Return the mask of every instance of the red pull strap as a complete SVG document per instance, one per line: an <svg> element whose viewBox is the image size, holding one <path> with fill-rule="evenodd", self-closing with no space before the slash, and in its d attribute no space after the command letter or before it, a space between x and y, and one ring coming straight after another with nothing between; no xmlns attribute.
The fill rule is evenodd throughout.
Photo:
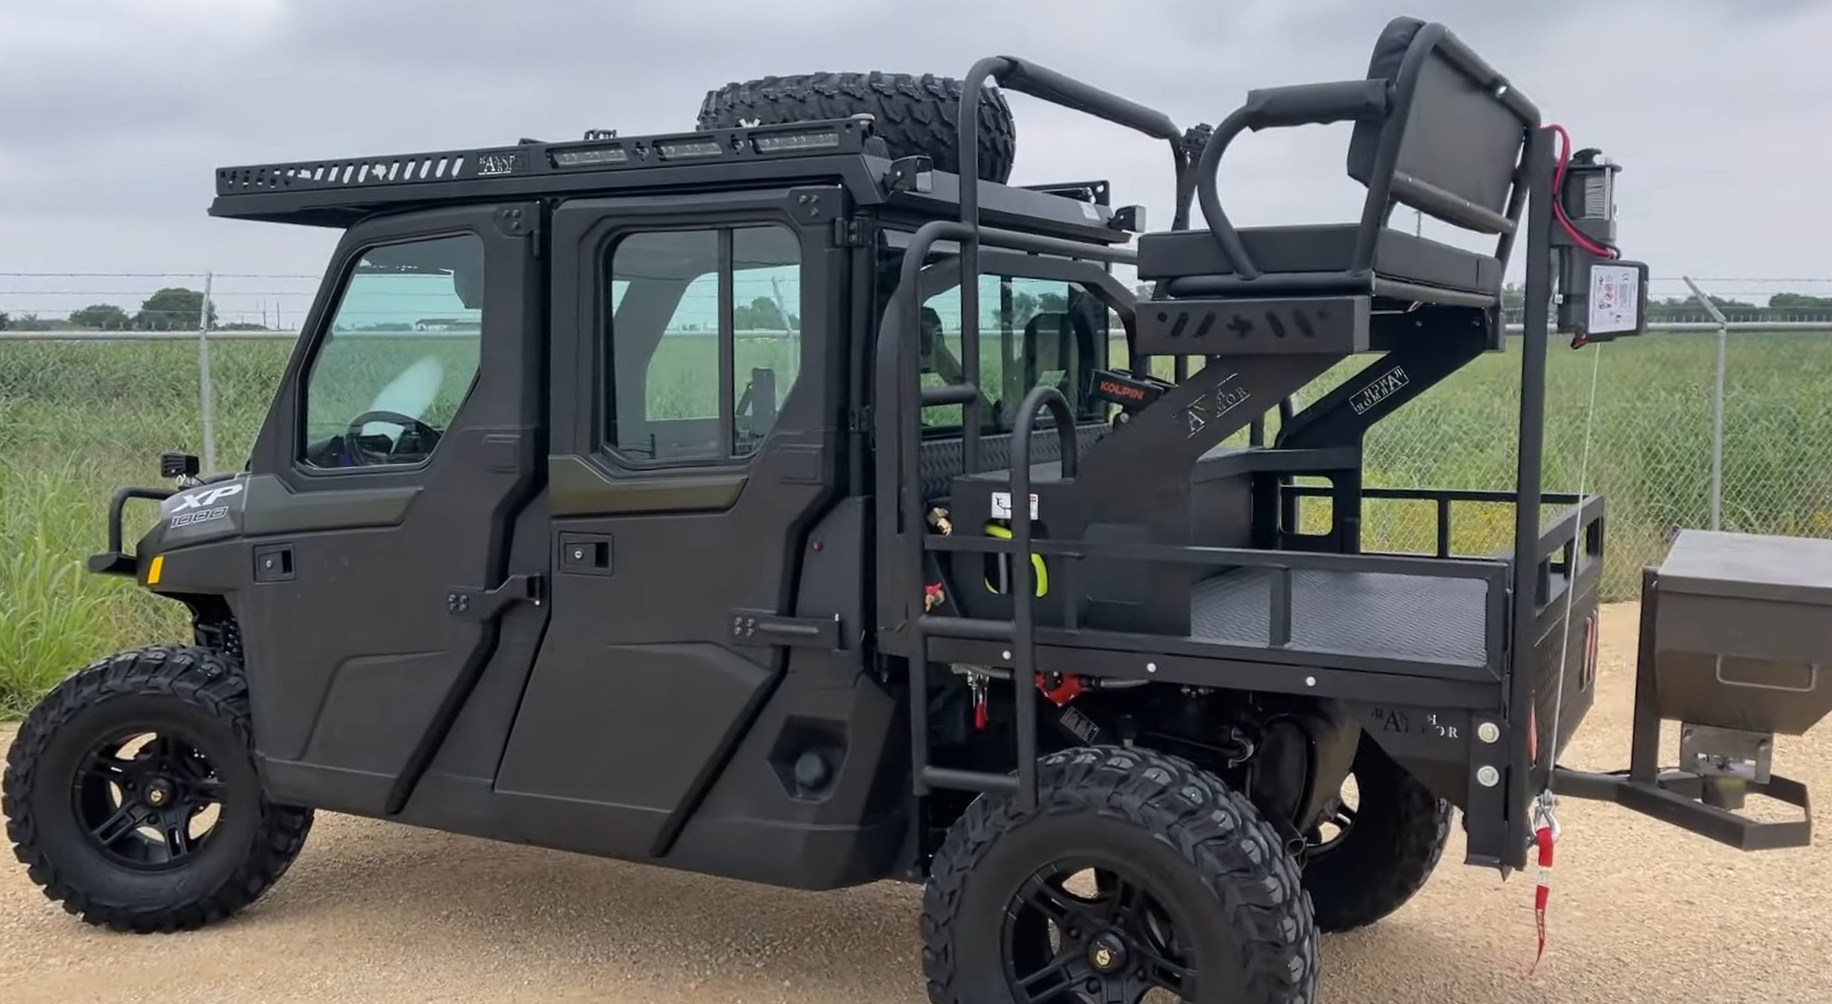
<svg viewBox="0 0 1832 1004"><path fill-rule="evenodd" d="M1546 919L1549 901L1549 890L1554 857L1554 848L1559 830L1550 791L1539 798L1535 813L1535 842L1537 850L1538 880L1535 891L1535 915L1538 946L1533 967L1529 967L1529 975L1543 957L1547 940Z"/></svg>

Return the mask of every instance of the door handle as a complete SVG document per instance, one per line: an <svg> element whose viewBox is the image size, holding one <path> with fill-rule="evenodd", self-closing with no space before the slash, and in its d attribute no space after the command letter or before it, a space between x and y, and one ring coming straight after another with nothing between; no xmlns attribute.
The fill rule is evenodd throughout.
<svg viewBox="0 0 1832 1004"><path fill-rule="evenodd" d="M486 589L454 588L448 591L447 600L448 612L462 620L487 621L495 618L514 603L527 602L539 606L545 598L544 577L539 574L518 574L509 576L497 587Z"/></svg>

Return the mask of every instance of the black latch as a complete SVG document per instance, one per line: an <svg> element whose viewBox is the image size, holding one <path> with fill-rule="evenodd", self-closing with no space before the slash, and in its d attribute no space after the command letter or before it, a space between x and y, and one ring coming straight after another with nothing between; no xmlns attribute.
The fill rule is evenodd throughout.
<svg viewBox="0 0 1832 1004"><path fill-rule="evenodd" d="M254 564L253 579L258 583L293 581L295 576L294 550L290 543L259 545L253 551Z"/></svg>
<svg viewBox="0 0 1832 1004"><path fill-rule="evenodd" d="M836 217L833 222L833 242L836 247L858 247L867 246L869 242L867 221L861 217Z"/></svg>
<svg viewBox="0 0 1832 1004"><path fill-rule="evenodd" d="M1109 228L1123 232L1136 233L1143 233L1147 228L1145 207L1138 205L1127 205L1115 209L1108 222Z"/></svg>
<svg viewBox="0 0 1832 1004"><path fill-rule="evenodd" d="M729 617L731 640L743 644L795 646L838 650L842 648L839 614L828 618L804 618L780 616L763 610L737 609Z"/></svg>
<svg viewBox="0 0 1832 1004"><path fill-rule="evenodd" d="M884 177L885 185L889 192L909 192L927 194L933 191L933 164L930 157L923 155L915 155L894 160Z"/></svg>
<svg viewBox="0 0 1832 1004"><path fill-rule="evenodd" d="M500 615L507 607L520 602L529 602L538 605L544 601L544 576L537 574L520 574L510 576L499 586L485 590L458 588L450 590L447 597L448 612L457 617L469 620L488 621Z"/></svg>

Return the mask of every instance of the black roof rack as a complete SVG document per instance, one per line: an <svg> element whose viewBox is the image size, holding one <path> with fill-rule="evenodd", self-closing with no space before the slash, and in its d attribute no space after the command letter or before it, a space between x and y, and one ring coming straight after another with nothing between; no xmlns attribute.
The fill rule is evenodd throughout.
<svg viewBox="0 0 1832 1004"><path fill-rule="evenodd" d="M923 213L955 212L960 187L954 175L935 171L929 192L889 192L884 182L891 161L868 116L850 118L631 137L594 129L581 140L549 143L530 140L505 146L220 168L216 172L216 196L208 212L216 217L344 228L371 214L434 205L634 189L725 187L829 178L845 182L862 202L903 205ZM1131 236L1110 227L1110 212L1058 194L980 183L987 222L1036 227L1067 237L1110 243L1126 242Z"/></svg>

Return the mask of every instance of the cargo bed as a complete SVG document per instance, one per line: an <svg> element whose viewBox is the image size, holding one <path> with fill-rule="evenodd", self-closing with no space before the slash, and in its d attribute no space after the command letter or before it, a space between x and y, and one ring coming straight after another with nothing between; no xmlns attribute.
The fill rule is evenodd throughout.
<svg viewBox="0 0 1832 1004"><path fill-rule="evenodd" d="M1373 659L1434 663L1483 670L1491 665L1486 626L1490 586L1482 580L1329 569L1297 569L1290 572L1291 648L1320 653L1350 653ZM1243 568L1197 583L1192 601L1191 639L1243 646L1271 646L1272 596L1280 575L1272 568Z"/></svg>

